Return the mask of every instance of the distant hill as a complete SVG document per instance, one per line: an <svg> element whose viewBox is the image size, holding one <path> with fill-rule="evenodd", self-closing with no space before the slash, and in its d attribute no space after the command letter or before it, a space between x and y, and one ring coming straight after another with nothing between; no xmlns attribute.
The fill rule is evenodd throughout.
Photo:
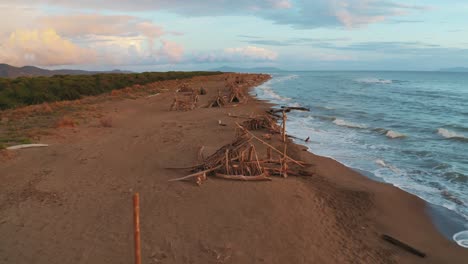
<svg viewBox="0 0 468 264"><path fill-rule="evenodd" d="M231 72L244 72L259 73L276 72L285 71L283 70L278 68L272 67L265 67L245 68L240 68L236 67L222 66L222 67L211 69L212 71Z"/></svg>
<svg viewBox="0 0 468 264"><path fill-rule="evenodd" d="M440 71L447 72L468 72L468 68L464 67L456 67L452 68L448 68L440 69Z"/></svg>
<svg viewBox="0 0 468 264"><path fill-rule="evenodd" d="M32 66L17 67L6 64L0 64L0 77L13 78L24 76L28 77L41 76L65 75L88 75L100 73L130 73L123 71L118 70L103 72L95 71L73 70L69 69L51 70L44 69Z"/></svg>

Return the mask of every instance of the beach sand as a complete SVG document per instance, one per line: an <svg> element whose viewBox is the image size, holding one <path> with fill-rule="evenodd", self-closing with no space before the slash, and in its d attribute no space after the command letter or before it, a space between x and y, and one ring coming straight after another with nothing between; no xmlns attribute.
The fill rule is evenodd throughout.
<svg viewBox="0 0 468 264"><path fill-rule="evenodd" d="M176 85L171 85L168 90L157 96L105 101L100 104L104 115L112 119L112 123L105 127L96 120L70 128L58 128L58 134L45 137L40 141L51 145L46 148L16 150L9 160L0 160L0 263L133 263L133 241L132 196L136 191L140 193L142 253L143 263L409 263L468 263L468 250L457 246L437 232L425 210L424 201L390 185L373 181L331 159L314 155L306 151L304 146L288 143L289 156L313 165L307 168L308 176L283 178L275 177L270 182L241 182L210 178L199 187L192 181L168 182L168 180L190 174L188 170L175 170L166 168L196 165L199 148L205 145L205 153L210 154L234 139L236 123L244 120L228 116L261 114L271 106L252 97L246 104L218 108L200 108L190 111L169 111ZM205 87L209 94L200 96L200 106L217 94L217 89L225 90L224 82L225 74L184 80L192 87ZM383 233L399 239L426 253L427 258L420 258L380 239ZM255 75L243 75L253 86L263 82ZM280 147L280 136L273 136L269 143ZM266 148L257 144L258 151L263 154ZM217 125L220 119L226 126ZM267 132L258 130L257 136Z"/></svg>

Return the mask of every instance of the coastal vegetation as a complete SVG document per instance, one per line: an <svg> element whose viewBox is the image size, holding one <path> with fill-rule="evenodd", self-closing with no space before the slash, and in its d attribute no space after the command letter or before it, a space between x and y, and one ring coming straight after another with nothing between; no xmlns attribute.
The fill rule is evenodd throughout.
<svg viewBox="0 0 468 264"><path fill-rule="evenodd" d="M0 110L29 105L66 100L74 100L82 98L84 96L92 96L120 89L134 85L142 85L153 82L159 81L190 78L196 76L203 76L219 74L221 72L206 72L202 71L190 72L173 72L152 72L121 74L115 74L111 73L90 75L56 75L49 77L19 77L14 79L6 78L0 78Z"/></svg>

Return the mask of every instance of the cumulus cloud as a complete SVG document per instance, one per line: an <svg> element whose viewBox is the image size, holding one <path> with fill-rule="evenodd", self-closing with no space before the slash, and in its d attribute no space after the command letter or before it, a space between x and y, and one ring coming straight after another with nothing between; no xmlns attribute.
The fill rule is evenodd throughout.
<svg viewBox="0 0 468 264"><path fill-rule="evenodd" d="M30 31L24 30L18 30L11 33L7 40L3 41L0 45L0 61L15 65L35 65L50 66L55 65L80 64L90 63L95 61L96 55L92 50L82 48L65 39L60 36L53 30L34 30Z"/></svg>
<svg viewBox="0 0 468 264"><path fill-rule="evenodd" d="M133 36L142 34L149 38L153 38L160 37L164 32L163 28L148 21L146 21L134 16L120 15L107 15L83 13L83 14L66 15L42 16L37 19L37 25L48 28L53 28L60 34L64 36L73 37L87 35L94 35Z"/></svg>
<svg viewBox="0 0 468 264"><path fill-rule="evenodd" d="M174 42L165 40L162 40L162 46L159 51L159 55L168 58L171 63L172 61L172 63L181 61L183 56L184 50L182 46Z"/></svg>
<svg viewBox="0 0 468 264"><path fill-rule="evenodd" d="M164 63L168 62L173 63L180 61L183 54L183 47L175 42L161 39L166 33L162 27L151 22L134 16L120 15L105 15L94 13L82 13L67 15L46 15L35 12L36 16L27 18L23 16L23 20L30 20L29 24L21 24L21 30L15 28L13 24L4 25L0 32L0 62L10 63L18 66L27 65L40 65L44 66L81 64L92 61L98 64L110 65L135 64L141 62ZM18 15L29 15L29 11ZM88 56L91 52L94 56Z"/></svg>

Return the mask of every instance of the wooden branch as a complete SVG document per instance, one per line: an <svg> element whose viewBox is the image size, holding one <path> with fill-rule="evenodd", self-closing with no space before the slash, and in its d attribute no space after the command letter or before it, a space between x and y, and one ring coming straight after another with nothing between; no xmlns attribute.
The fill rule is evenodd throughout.
<svg viewBox="0 0 468 264"><path fill-rule="evenodd" d="M266 176L264 173L256 176L235 175L229 175L218 173L216 173L215 176L220 178L232 180L249 181L271 181L272 179Z"/></svg>
<svg viewBox="0 0 468 264"><path fill-rule="evenodd" d="M197 158L198 156L198 162L204 162L205 158L203 154L203 149L204 151L205 146L201 146L201 148L199 150Z"/></svg>
<svg viewBox="0 0 468 264"><path fill-rule="evenodd" d="M222 167L222 165L220 165L213 168L198 172L182 177L168 180L169 181L180 181L188 179L195 177L198 177L202 175L216 170Z"/></svg>
<svg viewBox="0 0 468 264"><path fill-rule="evenodd" d="M271 148L276 152L281 155L283 155L283 153L271 145L264 141L259 138L236 122L236 125L241 129L265 145ZM302 167L304 167L304 166L301 162L297 161L290 157L286 155L285 158L289 159L289 160L298 165Z"/></svg>
<svg viewBox="0 0 468 264"><path fill-rule="evenodd" d="M383 234L382 237L382 239L407 251L422 258L426 258L426 254L412 247L405 243L398 240L397 239L385 234Z"/></svg>
<svg viewBox="0 0 468 264"><path fill-rule="evenodd" d="M46 144L20 144L22 145L17 145L8 147L5 149L10 150L15 150L27 148L43 147L47 147L50 145Z"/></svg>
<svg viewBox="0 0 468 264"><path fill-rule="evenodd" d="M283 106L282 107L281 105L281 109L297 110L302 111L310 111L310 108L300 107Z"/></svg>

